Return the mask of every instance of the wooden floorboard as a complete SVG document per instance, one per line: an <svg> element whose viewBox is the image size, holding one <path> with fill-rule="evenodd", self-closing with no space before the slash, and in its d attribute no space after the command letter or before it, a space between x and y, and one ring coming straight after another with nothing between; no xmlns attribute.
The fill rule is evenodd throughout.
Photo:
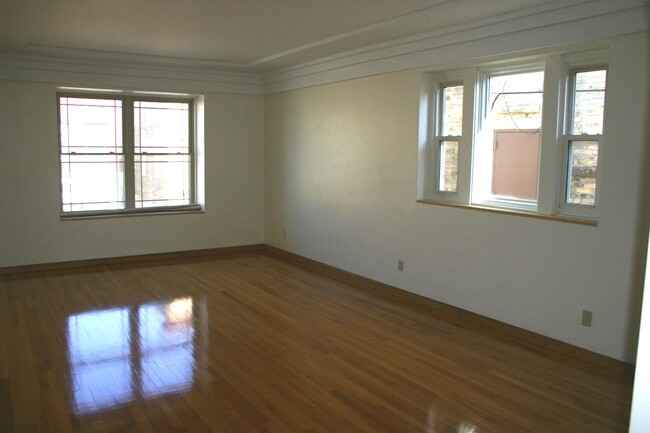
<svg viewBox="0 0 650 433"><path fill-rule="evenodd" d="M232 256L170 260L161 263L106 265L76 269L3 276L0 280L0 432L198 432L293 432L560 433L607 433L627 431L632 385L631 377L562 361L524 346L465 327L340 280L329 278L263 253L247 253Z"/></svg>

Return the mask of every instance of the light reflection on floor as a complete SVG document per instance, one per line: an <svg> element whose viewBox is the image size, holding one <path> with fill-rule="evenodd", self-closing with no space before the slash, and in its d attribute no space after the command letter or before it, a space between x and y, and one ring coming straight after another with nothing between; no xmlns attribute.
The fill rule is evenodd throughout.
<svg viewBox="0 0 650 433"><path fill-rule="evenodd" d="M462 422L458 429L458 433L478 433L477 430L476 426L467 422Z"/></svg>
<svg viewBox="0 0 650 433"><path fill-rule="evenodd" d="M136 399L150 399L165 394L182 391L191 387L194 381L195 351L195 306L192 298L179 298L171 301L87 312L68 317L68 357L70 366L73 410L79 415L112 408Z"/></svg>

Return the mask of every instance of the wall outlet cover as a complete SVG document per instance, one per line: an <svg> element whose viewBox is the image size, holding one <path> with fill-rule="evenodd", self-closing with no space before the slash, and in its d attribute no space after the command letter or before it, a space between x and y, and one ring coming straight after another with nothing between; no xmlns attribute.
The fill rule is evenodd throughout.
<svg viewBox="0 0 650 433"><path fill-rule="evenodd" d="M587 310L583 310L582 315L582 319L581 323L582 325L587 327L591 327L593 314L592 312Z"/></svg>

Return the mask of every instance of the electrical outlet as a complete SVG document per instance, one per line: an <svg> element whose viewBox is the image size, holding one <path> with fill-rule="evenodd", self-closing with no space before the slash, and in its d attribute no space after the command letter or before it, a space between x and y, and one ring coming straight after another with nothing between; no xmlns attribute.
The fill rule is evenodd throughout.
<svg viewBox="0 0 650 433"><path fill-rule="evenodd" d="M583 310L582 313L582 319L581 323L582 325L587 327L591 327L592 323L593 314L592 312L587 310Z"/></svg>
<svg viewBox="0 0 650 433"><path fill-rule="evenodd" d="M404 268L404 261L402 260L398 260L398 266L397 264L398 271L403 272Z"/></svg>
<svg viewBox="0 0 650 433"><path fill-rule="evenodd" d="M283 230L282 233L282 239L286 239L286 230Z"/></svg>

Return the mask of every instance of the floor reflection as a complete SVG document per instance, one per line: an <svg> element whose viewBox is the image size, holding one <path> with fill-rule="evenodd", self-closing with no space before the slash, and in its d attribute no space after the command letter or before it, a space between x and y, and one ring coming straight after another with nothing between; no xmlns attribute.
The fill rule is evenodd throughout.
<svg viewBox="0 0 650 433"><path fill-rule="evenodd" d="M73 408L77 414L89 413L114 407L136 399L149 399L190 388L193 384L196 359L195 341L198 316L192 297L175 299L170 302L145 304L139 306L93 311L70 316L68 320L68 356L70 365Z"/></svg>
<svg viewBox="0 0 650 433"><path fill-rule="evenodd" d="M194 348L193 340L194 336L194 329L192 321L192 298L176 299L167 305L145 305L140 308L139 320L141 355L140 364L142 383L142 393L145 398L155 397L160 394L178 391L188 387L193 382Z"/></svg>

